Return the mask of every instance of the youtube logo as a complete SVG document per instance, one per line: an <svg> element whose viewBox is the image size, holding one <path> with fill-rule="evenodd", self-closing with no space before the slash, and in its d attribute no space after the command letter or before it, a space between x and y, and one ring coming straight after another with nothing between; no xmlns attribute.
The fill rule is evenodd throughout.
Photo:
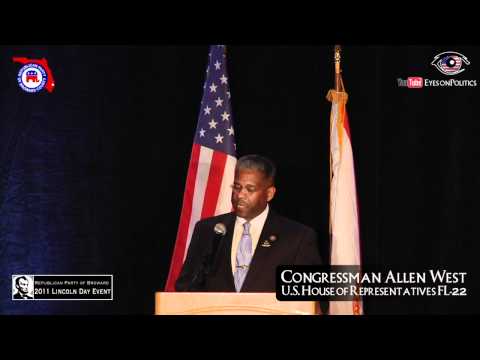
<svg viewBox="0 0 480 360"><path fill-rule="evenodd" d="M422 88L423 86L423 78L421 77L408 77L407 80L407 87L410 88Z"/></svg>

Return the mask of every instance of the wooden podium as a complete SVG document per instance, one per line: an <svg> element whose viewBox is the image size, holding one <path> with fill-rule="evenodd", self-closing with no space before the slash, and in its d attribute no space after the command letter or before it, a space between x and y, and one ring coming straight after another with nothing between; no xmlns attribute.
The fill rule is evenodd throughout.
<svg viewBox="0 0 480 360"><path fill-rule="evenodd" d="M155 296L155 315L315 315L320 314L320 308L318 302L308 301L277 301L275 293L208 293L194 292L190 293L184 292L157 292Z"/></svg>

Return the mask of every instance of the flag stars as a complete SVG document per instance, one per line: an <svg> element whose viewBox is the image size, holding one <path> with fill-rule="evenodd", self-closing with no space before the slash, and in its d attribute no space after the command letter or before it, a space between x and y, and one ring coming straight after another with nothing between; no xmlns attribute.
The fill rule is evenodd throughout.
<svg viewBox="0 0 480 360"><path fill-rule="evenodd" d="M220 77L221 83L222 84L227 84L227 82L228 78L224 75L226 74L222 74L222 77Z"/></svg>
<svg viewBox="0 0 480 360"><path fill-rule="evenodd" d="M221 113L222 121L229 121L230 114L225 111L224 112L222 115Z"/></svg>
<svg viewBox="0 0 480 360"><path fill-rule="evenodd" d="M216 125L219 123L215 122L215 119L212 119L208 124L210 125L210 129L215 128L216 130Z"/></svg>
<svg viewBox="0 0 480 360"><path fill-rule="evenodd" d="M223 139L224 137L220 135L220 133L218 133L218 135L214 138L216 139L216 143L223 143Z"/></svg>
<svg viewBox="0 0 480 360"><path fill-rule="evenodd" d="M226 92L229 99L230 99L231 95L230 96L230 91L228 91Z"/></svg>
<svg viewBox="0 0 480 360"><path fill-rule="evenodd" d="M231 127L227 129L228 133L228 135L233 136L234 134L234 130L232 125Z"/></svg>
<svg viewBox="0 0 480 360"><path fill-rule="evenodd" d="M218 60L217 60L214 65L216 70L220 70L221 64Z"/></svg>
<svg viewBox="0 0 480 360"><path fill-rule="evenodd" d="M204 137L205 135L205 131L203 128L198 132L200 133L200 137Z"/></svg>
<svg viewBox="0 0 480 360"><path fill-rule="evenodd" d="M223 105L223 101L225 101L219 97L215 100L214 100L216 104L216 107L221 107Z"/></svg>
<svg viewBox="0 0 480 360"><path fill-rule="evenodd" d="M204 115L210 115L211 109L208 105L204 108Z"/></svg>
<svg viewBox="0 0 480 360"><path fill-rule="evenodd" d="M216 94L217 87L218 86L214 84L216 83L212 83L210 87L209 86L211 94L213 92L215 92Z"/></svg>

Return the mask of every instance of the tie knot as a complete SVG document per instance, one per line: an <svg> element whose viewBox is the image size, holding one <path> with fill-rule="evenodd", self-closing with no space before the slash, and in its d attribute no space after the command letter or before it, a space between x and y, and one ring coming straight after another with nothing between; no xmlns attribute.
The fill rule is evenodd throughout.
<svg viewBox="0 0 480 360"><path fill-rule="evenodd" d="M245 222L243 225L244 229L244 234L249 234L249 232L251 224L249 222Z"/></svg>

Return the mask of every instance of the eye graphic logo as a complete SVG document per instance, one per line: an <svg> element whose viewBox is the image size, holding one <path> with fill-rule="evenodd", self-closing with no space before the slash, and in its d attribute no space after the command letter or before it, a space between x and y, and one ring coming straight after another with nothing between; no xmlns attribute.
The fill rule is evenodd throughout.
<svg viewBox="0 0 480 360"><path fill-rule="evenodd" d="M466 57L460 53L451 51L447 51L436 55L431 63L431 65L435 66L440 72L446 75L455 75L461 73L466 69L461 67L463 64L470 65L470 63Z"/></svg>

